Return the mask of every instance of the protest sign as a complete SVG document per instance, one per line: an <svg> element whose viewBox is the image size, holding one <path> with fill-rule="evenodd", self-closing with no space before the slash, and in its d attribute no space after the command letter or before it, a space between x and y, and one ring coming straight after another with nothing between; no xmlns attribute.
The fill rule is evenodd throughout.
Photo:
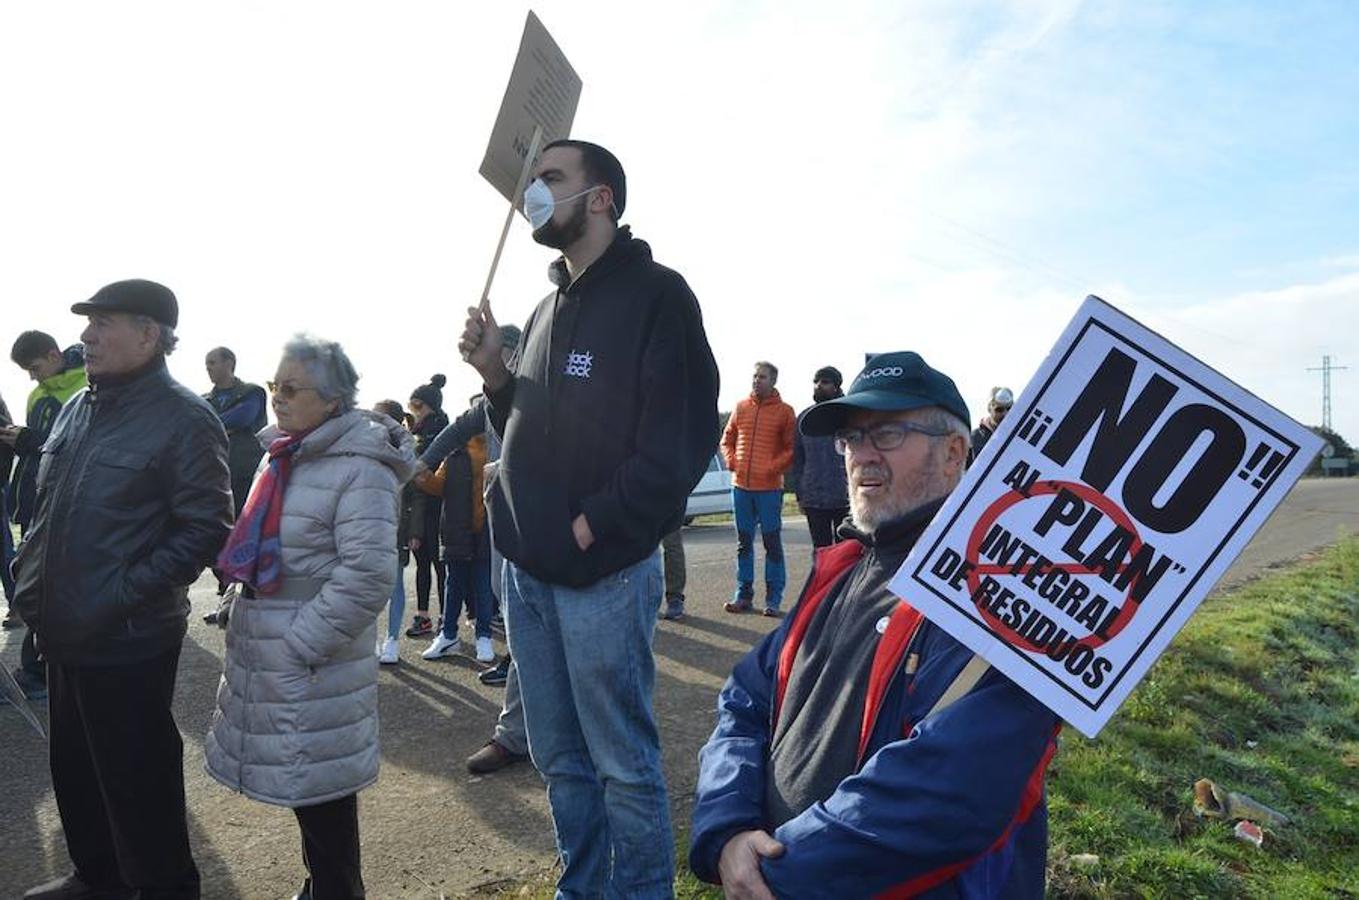
<svg viewBox="0 0 1359 900"><path fill-rule="evenodd" d="M1320 450L1321 438L1093 295L1088 297L1024 392L892 580L890 588L1086 735L1095 736Z"/></svg>
<svg viewBox="0 0 1359 900"><path fill-rule="evenodd" d="M529 175L540 147L569 135L582 86L581 80L535 14L529 11L513 69L479 172L510 202L479 302L483 310L489 309L489 294L503 251L515 210L520 207Z"/></svg>
<svg viewBox="0 0 1359 900"><path fill-rule="evenodd" d="M582 81L536 15L529 11L510 79L479 171L512 205L519 205L522 197L521 173L527 163L531 163L530 146L535 129L541 127L541 145L568 137L582 89Z"/></svg>

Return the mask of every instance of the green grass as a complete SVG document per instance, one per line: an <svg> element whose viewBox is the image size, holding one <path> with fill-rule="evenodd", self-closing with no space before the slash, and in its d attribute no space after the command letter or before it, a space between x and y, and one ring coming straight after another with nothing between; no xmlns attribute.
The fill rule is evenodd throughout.
<svg viewBox="0 0 1359 900"><path fill-rule="evenodd" d="M1206 602L1097 740L1088 740L1068 729L1048 780L1051 835L1049 894L1055 897L1359 897L1359 607L1359 541L1349 537L1309 563L1270 576ZM1192 812L1192 784L1208 777L1227 789L1242 792L1294 818L1292 823L1267 831L1261 850L1235 840L1230 822L1196 818ZM1072 854L1098 853L1101 862L1087 870L1071 864Z"/></svg>
<svg viewBox="0 0 1359 900"><path fill-rule="evenodd" d="M1097 740L1088 740L1067 728L1049 777L1050 845L1048 891L1053 898L1359 898L1359 615L1359 540L1350 536L1317 557L1206 601ZM1241 792L1290 816L1291 824L1266 830L1263 849L1233 838L1232 823L1197 817L1192 813L1192 784L1207 777L1229 790ZM680 870L675 893L680 898L719 898L722 894ZM551 876L507 890L504 896L551 897ZM1071 859L1078 854L1098 854L1098 863L1082 868ZM676 858L683 862L687 840L680 834Z"/></svg>

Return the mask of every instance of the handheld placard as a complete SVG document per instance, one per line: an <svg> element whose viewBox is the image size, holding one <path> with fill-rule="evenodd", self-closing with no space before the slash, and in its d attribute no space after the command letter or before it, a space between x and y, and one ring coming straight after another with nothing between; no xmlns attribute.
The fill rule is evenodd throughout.
<svg viewBox="0 0 1359 900"><path fill-rule="evenodd" d="M536 15L529 11L511 76L479 171L509 202L510 208L506 215L480 301L483 312L488 308L489 294L514 214L520 202L539 149L550 142L568 137L582 88L582 81Z"/></svg>
<svg viewBox="0 0 1359 900"><path fill-rule="evenodd" d="M1102 728L1321 448L1320 437L1099 298L1089 297L891 582L890 589L1089 737Z"/></svg>

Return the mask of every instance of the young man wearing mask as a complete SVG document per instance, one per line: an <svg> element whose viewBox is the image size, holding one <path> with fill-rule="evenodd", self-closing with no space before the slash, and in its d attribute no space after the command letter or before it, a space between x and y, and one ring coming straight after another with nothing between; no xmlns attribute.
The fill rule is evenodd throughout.
<svg viewBox="0 0 1359 900"><path fill-rule="evenodd" d="M652 702L655 667L651 647L663 587L658 543L681 522L687 495L707 468L716 434L718 376L696 299L680 275L652 261L650 248L617 223L627 201L625 175L615 155L597 145L573 140L550 143L538 161L524 201L535 241L563 252L548 271L555 290L540 302L525 326L513 375L501 359L501 333L487 305L471 309L459 348L484 380L493 425L504 437L503 456L487 488L494 541L507 560L504 589L510 645L520 676L532 760L546 780L563 867L557 890L571 896L670 897L673 877L673 841Z"/></svg>

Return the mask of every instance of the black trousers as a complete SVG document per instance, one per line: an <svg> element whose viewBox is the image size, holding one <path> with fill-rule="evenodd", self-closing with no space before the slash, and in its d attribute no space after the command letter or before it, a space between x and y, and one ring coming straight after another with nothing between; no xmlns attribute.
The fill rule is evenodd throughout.
<svg viewBox="0 0 1359 900"><path fill-rule="evenodd" d="M20 656L22 670L35 677L41 679L46 679L46 664L36 649L35 637L32 629L28 628L22 640Z"/></svg>
<svg viewBox="0 0 1359 900"><path fill-rule="evenodd" d="M446 575L444 567L439 560L439 546L436 538L433 544L423 542L420 548L412 552L415 563L416 579L417 613L427 614L430 607L429 599L432 587L437 583L435 595L439 610L444 614L444 597L446 589ZM451 614L457 616L459 611L454 610Z"/></svg>
<svg viewBox="0 0 1359 900"><path fill-rule="evenodd" d="M69 852L79 878L94 887L139 889L141 898L197 900L200 895L199 875L191 855L186 819L182 743L171 709L180 650L178 646L156 658L129 665L83 667L49 662L50 763L54 789Z"/></svg>
<svg viewBox="0 0 1359 900"><path fill-rule="evenodd" d="M807 520L814 548L819 548L829 546L839 540L836 533L840 525L848 515L849 511L847 507L838 509L823 509L805 508L804 513Z"/></svg>
<svg viewBox="0 0 1359 900"><path fill-rule="evenodd" d="M444 566L439 562L440 524L442 502L440 498L424 497L423 502L423 536L420 548L411 552L415 562L417 613L426 615L429 610L429 597L433 581L437 583L436 601L440 610L446 615L459 616L459 610L443 611L446 586Z"/></svg>
<svg viewBox="0 0 1359 900"><path fill-rule="evenodd" d="M361 874L361 867L356 794L352 794L323 804L293 809L301 829L304 863L308 871L307 886L312 900L362 900L366 896Z"/></svg>
<svg viewBox="0 0 1359 900"><path fill-rule="evenodd" d="M665 585L665 599L683 601L687 578L685 549L683 543L682 528L678 528L662 538L663 566Z"/></svg>

